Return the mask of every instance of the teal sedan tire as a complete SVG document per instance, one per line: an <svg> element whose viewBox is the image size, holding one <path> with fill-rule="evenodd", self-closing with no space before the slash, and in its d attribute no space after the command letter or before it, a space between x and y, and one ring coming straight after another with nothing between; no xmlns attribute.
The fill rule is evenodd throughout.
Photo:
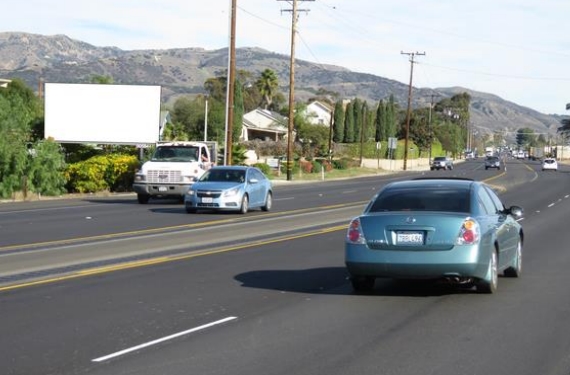
<svg viewBox="0 0 570 375"><path fill-rule="evenodd" d="M522 244L520 240L518 241L515 257L513 260L513 264L509 268L505 269L504 274L504 276L509 277L514 277L512 278L520 277L522 272Z"/></svg>
<svg viewBox="0 0 570 375"><path fill-rule="evenodd" d="M355 292L360 293L367 293L371 292L374 288L375 282L375 278L370 276L359 276L357 277L351 277L350 281Z"/></svg>
<svg viewBox="0 0 570 375"><path fill-rule="evenodd" d="M479 293L491 294L496 292L498 287L498 276L497 255L496 251L493 251L490 258L489 263L487 274L484 279L479 280L476 285L476 288Z"/></svg>

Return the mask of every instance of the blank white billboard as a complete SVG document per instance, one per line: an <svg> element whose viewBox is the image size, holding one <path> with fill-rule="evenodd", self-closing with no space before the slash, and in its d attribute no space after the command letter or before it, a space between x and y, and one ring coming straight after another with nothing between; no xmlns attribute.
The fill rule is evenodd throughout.
<svg viewBox="0 0 570 375"><path fill-rule="evenodd" d="M161 86L121 85L95 84L75 84L45 83L45 138L53 138L56 142L65 143L137 144L145 144L154 143L159 141Z"/></svg>

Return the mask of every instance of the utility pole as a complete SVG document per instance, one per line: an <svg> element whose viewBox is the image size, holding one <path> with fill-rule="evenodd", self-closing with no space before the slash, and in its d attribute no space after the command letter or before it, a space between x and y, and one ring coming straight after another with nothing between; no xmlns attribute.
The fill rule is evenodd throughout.
<svg viewBox="0 0 570 375"><path fill-rule="evenodd" d="M331 110L331 115L329 123L328 148L329 161L332 161L332 144L333 132L334 120L335 112L335 108L334 106L332 112Z"/></svg>
<svg viewBox="0 0 570 375"><path fill-rule="evenodd" d="M287 181L292 180L292 173L294 160L293 159L293 142L294 120L294 77L295 69L294 71L295 59L295 41L297 20L299 11L303 11L308 12L308 10L297 10L297 1L315 1L313 0L292 0L292 10L284 10L292 13L291 43L290 64L289 100L289 111L287 139L287 162L286 166L287 170ZM289 1L287 0L277 0L280 1Z"/></svg>
<svg viewBox="0 0 570 375"><path fill-rule="evenodd" d="M408 96L407 113L406 118L405 141L405 145L403 166L403 170L407 170L408 149L409 135L409 131L411 112L412 89L413 73L413 66L415 62L415 56L424 56L425 52L419 53L421 52L403 52L402 50L401 54L408 55L411 66L409 87Z"/></svg>
<svg viewBox="0 0 570 375"><path fill-rule="evenodd" d="M205 102L205 109L204 118L205 116L204 123L204 139L205 143L207 141L208 125L208 95L206 95L204 96Z"/></svg>
<svg viewBox="0 0 570 375"><path fill-rule="evenodd" d="M231 0L230 32L230 40L228 66L228 79L226 96L226 135L224 159L224 165L232 165L233 130L234 112L234 96L236 60L235 42L236 24L236 18L237 0Z"/></svg>
<svg viewBox="0 0 570 375"><path fill-rule="evenodd" d="M433 92L430 96L430 103L428 119L428 128L430 140L429 149L429 162L431 166L432 154L432 145L433 141L432 126L432 111L434 104L434 97L439 96L439 94L433 94Z"/></svg>

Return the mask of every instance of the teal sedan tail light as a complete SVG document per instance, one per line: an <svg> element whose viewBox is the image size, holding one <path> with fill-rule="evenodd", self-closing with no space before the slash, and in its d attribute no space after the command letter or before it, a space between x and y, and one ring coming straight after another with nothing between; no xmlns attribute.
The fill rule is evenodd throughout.
<svg viewBox="0 0 570 375"><path fill-rule="evenodd" d="M457 240L457 245L470 245L477 244L480 239L480 227L478 223L474 220L468 217L463 223Z"/></svg>
<svg viewBox="0 0 570 375"><path fill-rule="evenodd" d="M347 240L352 243L357 244L365 244L366 242L364 235L362 231L360 220L357 218L352 220L349 226L347 233Z"/></svg>

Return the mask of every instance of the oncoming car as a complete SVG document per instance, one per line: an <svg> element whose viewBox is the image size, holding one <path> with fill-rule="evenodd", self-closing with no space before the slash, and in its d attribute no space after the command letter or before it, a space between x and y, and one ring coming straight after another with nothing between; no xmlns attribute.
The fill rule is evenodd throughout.
<svg viewBox="0 0 570 375"><path fill-rule="evenodd" d="M501 162L499 157L495 156L490 156L485 158L485 168L486 170L490 168L495 168L499 170L501 169Z"/></svg>
<svg viewBox="0 0 570 375"><path fill-rule="evenodd" d="M437 170L441 169L448 170L453 170L453 162L450 158L446 157L435 157L432 162L430 168L430 170Z"/></svg>
<svg viewBox="0 0 570 375"><path fill-rule="evenodd" d="M194 213L200 210L235 211L244 214L253 208L260 208L265 211L269 211L272 206L273 193L271 181L257 168L245 166L216 166L205 172L198 181L191 185L185 196L185 208L187 213Z"/></svg>
<svg viewBox="0 0 570 375"><path fill-rule="evenodd" d="M480 293L493 293L497 290L499 273L512 277L519 277L522 269L523 228L516 220L522 217L523 211L519 206L505 207L494 191L484 183L467 179L451 178L428 179L420 178L413 180L394 182L383 187L370 201L360 216L353 218L349 225L345 240L345 262L353 288L357 292L367 292L373 290L376 278L442 280L464 287L475 288Z"/></svg>

